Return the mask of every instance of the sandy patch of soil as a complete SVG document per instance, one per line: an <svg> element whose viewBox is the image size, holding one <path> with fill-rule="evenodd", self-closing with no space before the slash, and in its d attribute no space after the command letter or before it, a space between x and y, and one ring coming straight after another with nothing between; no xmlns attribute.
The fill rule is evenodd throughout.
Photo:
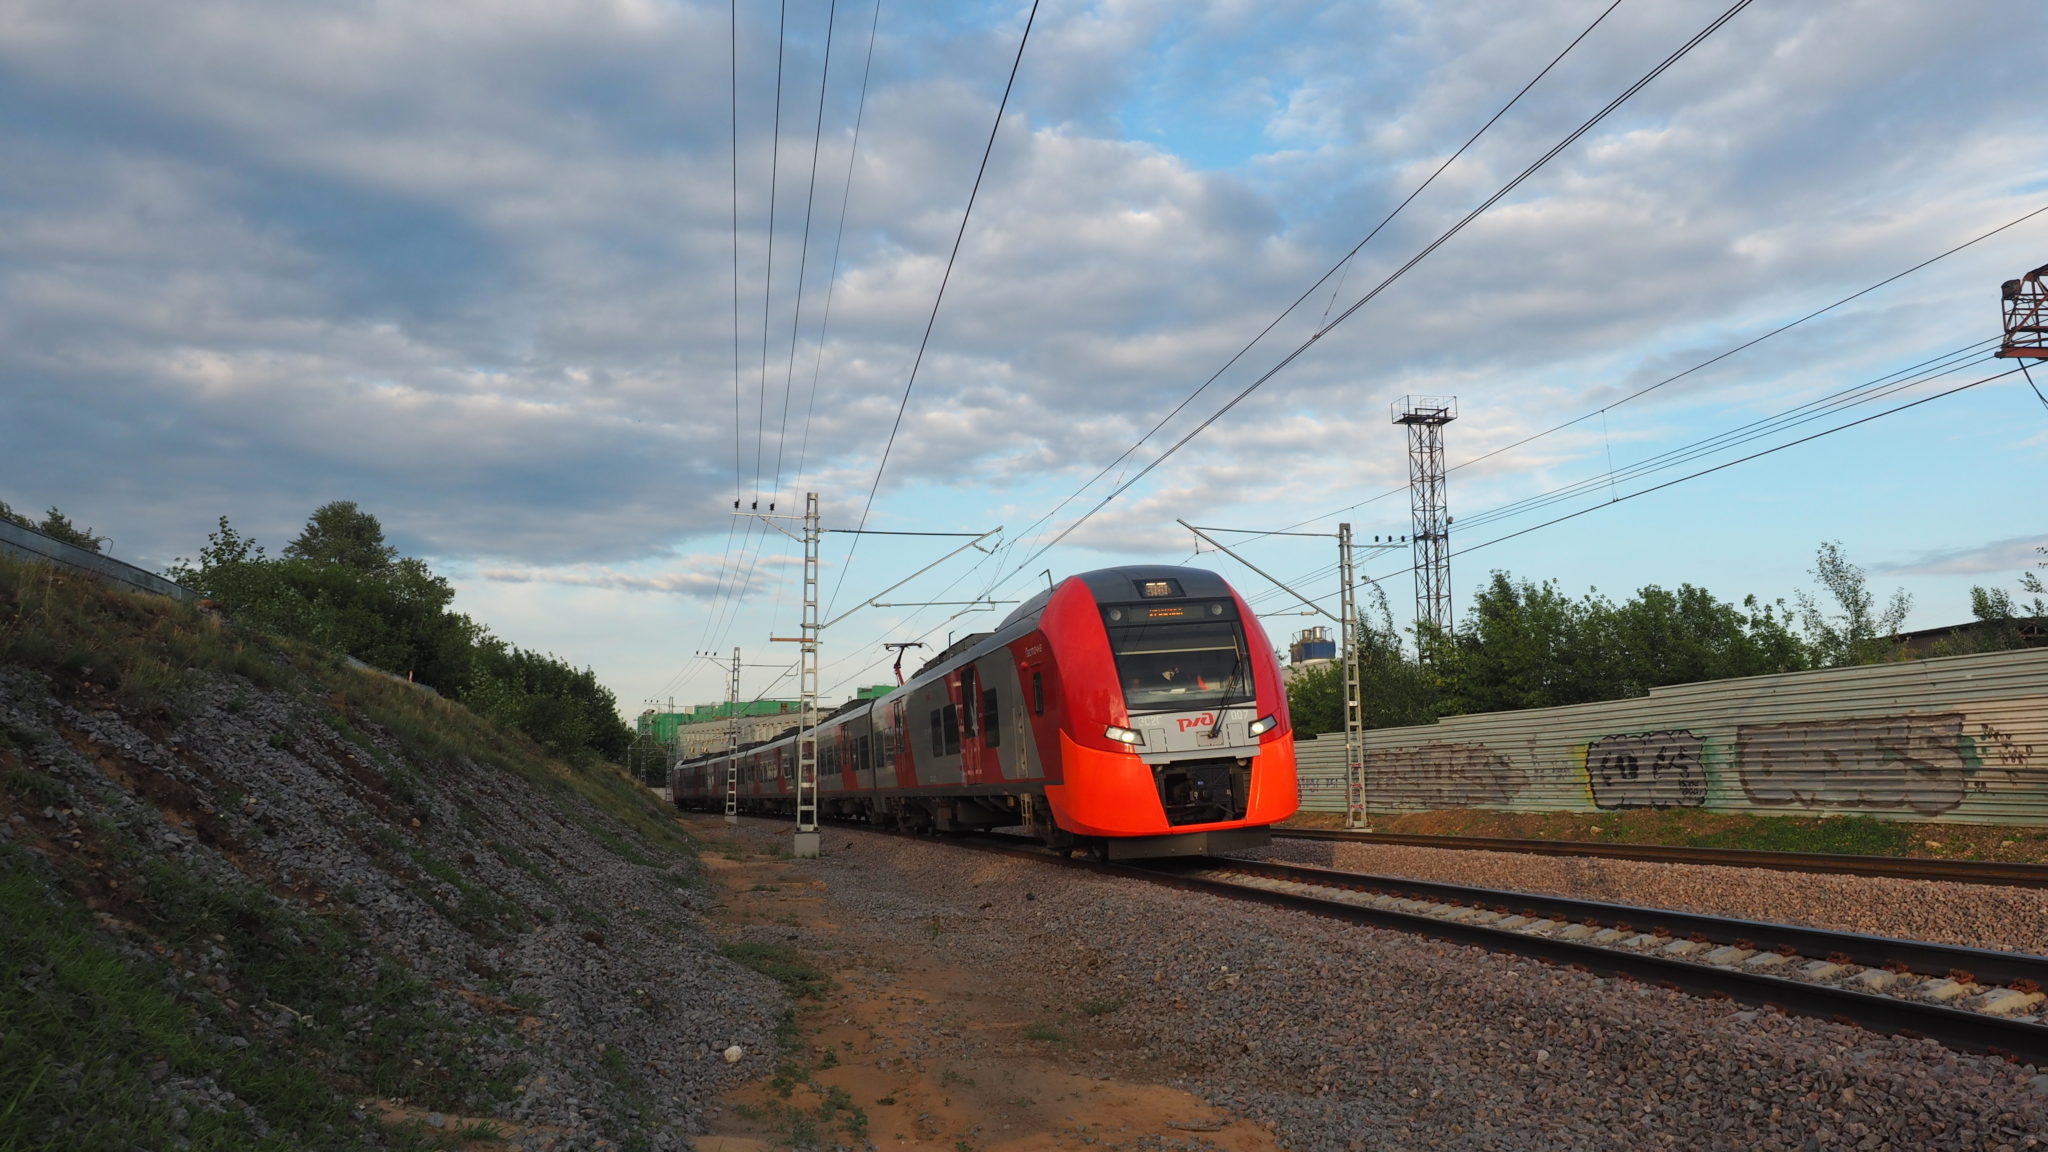
<svg viewBox="0 0 2048 1152"><path fill-rule="evenodd" d="M1278 1152L1271 1131L1168 1086L1095 1076L1077 1044L1048 1023L1061 993L1036 983L1024 969L994 974L953 964L932 939L852 918L840 923L825 899L828 869L782 855L789 833L733 830L716 817L690 819L690 831L712 845L701 857L721 891L715 927L723 937L759 940L777 926L787 929L799 956L829 973L831 986L821 999L797 1000L792 1041L776 1074L729 1093L699 1152L766 1152L799 1144L951 1152L1048 1152L1055 1149L1116 1148L1229 1152Z"/></svg>

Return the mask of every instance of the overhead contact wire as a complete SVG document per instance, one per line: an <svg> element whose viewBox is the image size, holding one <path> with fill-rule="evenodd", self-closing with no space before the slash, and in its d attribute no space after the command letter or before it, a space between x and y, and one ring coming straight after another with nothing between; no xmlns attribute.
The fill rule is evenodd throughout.
<svg viewBox="0 0 2048 1152"><path fill-rule="evenodd" d="M815 198L817 169L822 139L822 124L828 87L833 33L836 26L836 0L831 0L828 10L828 21L814 133L814 139L802 236L796 301L792 320L789 357L786 372L782 413L778 433L778 448L772 482L769 492L772 512L780 489L795 358L797 349L807 265L808 243Z"/></svg>
<svg viewBox="0 0 2048 1152"><path fill-rule="evenodd" d="M858 524L864 529L889 460L927 347L985 174L1039 6L1039 0L1033 0L972 188L916 355ZM843 564L827 608L835 604L858 543L857 536Z"/></svg>
<svg viewBox="0 0 2048 1152"><path fill-rule="evenodd" d="M1283 358L1126 481L1121 483L1099 502L1026 559L1026 568L1177 452L1289 365L1329 332L1360 310L1557 156L1754 1L1739 0L1718 17L1541 156L1338 315L1291 350Z"/></svg>
<svg viewBox="0 0 2048 1152"><path fill-rule="evenodd" d="M1374 238L1505 115L1624 1L1615 0L1601 13L1398 204L1372 230L1208 378L1128 448L1066 498L1018 534L1020 540L1088 490L1146 443L1316 292L1334 275L1338 274ZM1327 306L1322 318L1327 321Z"/></svg>
<svg viewBox="0 0 2048 1152"><path fill-rule="evenodd" d="M821 320L819 340L814 358L814 369L808 391L795 475L800 489L807 458L808 440L822 366L822 356L826 345L840 259L843 231L863 123L865 103L882 0L877 0L874 8L853 133L848 155L846 177L843 184L841 204L833 242L833 254Z"/></svg>

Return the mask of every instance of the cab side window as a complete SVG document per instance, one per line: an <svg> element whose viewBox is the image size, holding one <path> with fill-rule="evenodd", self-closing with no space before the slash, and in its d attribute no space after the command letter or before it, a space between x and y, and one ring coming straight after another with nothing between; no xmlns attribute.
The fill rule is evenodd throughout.
<svg viewBox="0 0 2048 1152"><path fill-rule="evenodd" d="M999 706L998 693L995 688L988 688L982 692L980 701L981 715L981 727L986 745L992 748L999 746L1001 729L999 721Z"/></svg>

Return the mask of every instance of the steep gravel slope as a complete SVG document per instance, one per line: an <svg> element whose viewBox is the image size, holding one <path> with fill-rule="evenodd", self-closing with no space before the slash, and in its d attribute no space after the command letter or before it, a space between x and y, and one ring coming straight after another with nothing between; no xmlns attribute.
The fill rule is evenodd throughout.
<svg viewBox="0 0 2048 1152"><path fill-rule="evenodd" d="M0 1060L23 1095L0 1089L0 1146L137 1147L519 1146L529 1148L684 1147L720 1087L764 1068L786 1000L774 983L721 957L702 923L709 899L689 844L657 802L607 765L565 766L491 732L461 709L381 676L273 653L261 681L183 668L168 706L138 713L74 657L48 672L0 665L0 874L11 918L31 926L0 940L0 982L24 992L0 1023ZM731 1066L719 1054L731 1043L749 1055Z"/></svg>

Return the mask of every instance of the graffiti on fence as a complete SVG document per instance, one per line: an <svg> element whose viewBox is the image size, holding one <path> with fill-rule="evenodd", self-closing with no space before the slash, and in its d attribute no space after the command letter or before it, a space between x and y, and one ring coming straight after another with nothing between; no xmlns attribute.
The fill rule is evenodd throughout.
<svg viewBox="0 0 2048 1152"><path fill-rule="evenodd" d="M1298 778L1298 794L1303 807L1312 807L1318 802L1326 802L1333 807L1342 808L1346 802L1347 782L1342 769L1301 769Z"/></svg>
<svg viewBox="0 0 2048 1152"><path fill-rule="evenodd" d="M1936 814L1952 810L1964 800L1971 769L1962 755L1962 715L1906 715L1744 726L1738 727L1736 758L1743 787L1752 803L1771 806L1795 805L1821 809L1884 809Z"/></svg>
<svg viewBox="0 0 2048 1152"><path fill-rule="evenodd" d="M2012 735L1985 723L1979 723L1974 746L1984 765L2001 767L2009 770L2027 767L2034 750L2032 744L2023 744Z"/></svg>
<svg viewBox="0 0 2048 1152"><path fill-rule="evenodd" d="M1605 737L1588 745L1584 764L1594 805L1605 810L1647 808L1698 807L1704 803L1708 785L1702 765L1703 738L1685 729Z"/></svg>
<svg viewBox="0 0 2048 1152"><path fill-rule="evenodd" d="M1370 752L1367 757L1369 801L1376 807L1426 810L1509 804L1525 782L1525 773L1504 756L1478 744L1437 744Z"/></svg>

